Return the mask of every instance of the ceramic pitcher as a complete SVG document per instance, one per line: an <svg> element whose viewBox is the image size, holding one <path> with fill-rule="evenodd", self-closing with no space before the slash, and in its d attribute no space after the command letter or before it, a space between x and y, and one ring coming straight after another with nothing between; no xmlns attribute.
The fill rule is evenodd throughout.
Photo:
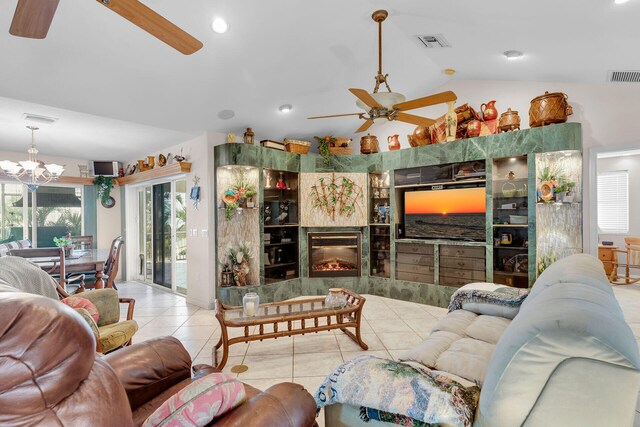
<svg viewBox="0 0 640 427"><path fill-rule="evenodd" d="M486 121L490 120L494 120L498 118L498 113L496 108L495 107L495 100L492 100L487 103L481 105L481 110L483 117L484 120Z"/></svg>
<svg viewBox="0 0 640 427"><path fill-rule="evenodd" d="M388 139L388 146L390 151L395 150L397 150L401 148L398 134L394 134L396 135L389 136Z"/></svg>

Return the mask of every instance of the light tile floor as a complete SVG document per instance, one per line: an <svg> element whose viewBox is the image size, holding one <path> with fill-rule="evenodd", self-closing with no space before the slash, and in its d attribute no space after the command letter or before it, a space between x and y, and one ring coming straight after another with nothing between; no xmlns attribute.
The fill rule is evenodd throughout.
<svg viewBox="0 0 640 427"><path fill-rule="evenodd" d="M261 390L280 382L289 381L301 384L312 394L324 378L338 365L365 352L341 331L328 331L319 333L246 344L236 344L230 347L230 355L224 371L229 372L230 368L239 364L247 365L249 370L237 375L239 379ZM140 328L134 338L134 343L161 336L172 335L180 339L196 364L201 363L212 364L212 350L220 335L220 328L213 311L202 309L186 303L185 298L141 283L127 282L119 285L119 295L136 299L134 317ZM447 309L369 295L365 295L367 299L363 309L362 337L369 347L367 354L396 359L403 351L416 345L429 334L434 325L447 313ZM626 319L640 345L640 285L614 287L614 292L623 310ZM635 426L640 427L640 395L638 403ZM322 413L318 424L324 425ZM126 316L126 308L122 309L122 316Z"/></svg>

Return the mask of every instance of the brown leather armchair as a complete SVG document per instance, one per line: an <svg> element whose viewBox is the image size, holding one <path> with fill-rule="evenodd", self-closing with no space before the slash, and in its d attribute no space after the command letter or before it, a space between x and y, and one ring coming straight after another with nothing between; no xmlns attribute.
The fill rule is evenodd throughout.
<svg viewBox="0 0 640 427"><path fill-rule="evenodd" d="M190 356L178 340L171 337L161 338L129 346L101 358L95 355L95 339L89 327L74 310L49 298L18 292L0 284L0 425L18 426L37 425L76 426L80 425L129 427L141 425L147 417L170 396L193 381ZM246 385L248 401L215 421L212 425L226 426L312 427L315 423L315 402L302 386L290 383L280 383L263 392ZM215 371L213 367L206 365L193 366L194 379Z"/></svg>

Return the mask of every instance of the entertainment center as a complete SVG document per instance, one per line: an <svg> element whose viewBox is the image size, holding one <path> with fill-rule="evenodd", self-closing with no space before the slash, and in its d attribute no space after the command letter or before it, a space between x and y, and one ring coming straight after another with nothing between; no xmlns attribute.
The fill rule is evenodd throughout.
<svg viewBox="0 0 640 427"><path fill-rule="evenodd" d="M328 165L316 154L301 155L245 144L227 144L214 147L216 193L217 278L217 297L225 304L240 305L245 292L257 292L262 302L279 301L303 295L325 295L330 287L348 288L360 294L372 294L445 307L458 286L477 281L488 281L520 287L530 287L540 270L554 260L582 251L582 132L580 123L567 123L369 155L334 155ZM250 258L246 266L248 286L228 286L227 253L244 244ZM223 197L235 181L256 189L256 194L227 219ZM549 194L544 186L559 179L558 194Z"/></svg>

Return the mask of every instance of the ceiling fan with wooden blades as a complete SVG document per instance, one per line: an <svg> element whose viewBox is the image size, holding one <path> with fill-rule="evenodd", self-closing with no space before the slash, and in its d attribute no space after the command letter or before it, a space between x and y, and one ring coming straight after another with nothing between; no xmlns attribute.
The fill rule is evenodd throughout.
<svg viewBox="0 0 640 427"><path fill-rule="evenodd" d="M372 13L372 18L378 25L378 70L375 80L374 91L370 93L363 89L349 89L350 92L358 98L356 105L365 111L361 113L356 113L309 117L309 119L315 119L352 116L357 116L365 121L355 133L364 132L377 121L384 119L391 121L395 120L415 125L427 127L435 123L435 120L407 113L405 111L421 108L444 103L448 103L451 110L457 97L454 92L448 91L408 101L407 102L405 96L399 93L392 92L387 80L389 74L383 74L382 69L382 24L388 16L388 12L384 10L378 10ZM388 92L379 92L380 86L384 84Z"/></svg>
<svg viewBox="0 0 640 427"><path fill-rule="evenodd" d="M97 0L97 1L137 26L185 55L189 55L201 49L204 45L198 40L171 22L137 0ZM14 15L9 31L13 36L38 39L44 39L47 35L58 5L59 0L19 0Z"/></svg>

